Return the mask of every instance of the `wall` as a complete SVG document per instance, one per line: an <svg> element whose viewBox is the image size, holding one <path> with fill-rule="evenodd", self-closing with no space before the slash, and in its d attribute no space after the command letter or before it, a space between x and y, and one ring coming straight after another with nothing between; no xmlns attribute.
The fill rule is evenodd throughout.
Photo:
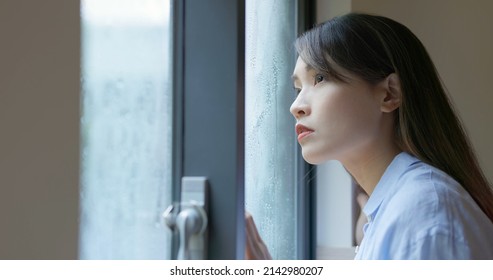
<svg viewBox="0 0 493 280"><path fill-rule="evenodd" d="M351 11L351 0L316 0L316 18L318 23L328 20L336 16L342 15Z"/></svg>
<svg viewBox="0 0 493 280"><path fill-rule="evenodd" d="M0 259L77 259L78 227L79 113L79 50L80 46L79 17L79 1L54 0L34 1L2 0L0 4L0 38L1 42L0 55Z"/></svg>

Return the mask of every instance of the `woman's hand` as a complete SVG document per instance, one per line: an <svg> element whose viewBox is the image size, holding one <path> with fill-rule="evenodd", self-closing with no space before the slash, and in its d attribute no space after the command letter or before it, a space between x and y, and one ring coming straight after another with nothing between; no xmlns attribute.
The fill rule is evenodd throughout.
<svg viewBox="0 0 493 280"><path fill-rule="evenodd" d="M272 258L265 244L259 234L252 216L249 212L245 212L246 226L246 242L245 255L245 259L250 260L271 260Z"/></svg>

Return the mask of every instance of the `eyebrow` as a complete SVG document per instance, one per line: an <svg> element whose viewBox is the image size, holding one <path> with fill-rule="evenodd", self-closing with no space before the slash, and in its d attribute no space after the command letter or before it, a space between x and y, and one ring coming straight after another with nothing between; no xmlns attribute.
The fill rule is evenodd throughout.
<svg viewBox="0 0 493 280"><path fill-rule="evenodd" d="M308 72L314 69L312 66L308 65L305 66L305 71ZM294 73L291 77L292 80L295 81L299 80L299 77L295 74Z"/></svg>

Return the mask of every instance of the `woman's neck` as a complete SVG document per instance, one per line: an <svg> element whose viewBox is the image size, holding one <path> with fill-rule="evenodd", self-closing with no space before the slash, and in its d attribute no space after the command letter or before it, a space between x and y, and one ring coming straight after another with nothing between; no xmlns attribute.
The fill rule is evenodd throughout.
<svg viewBox="0 0 493 280"><path fill-rule="evenodd" d="M365 154L359 154L358 156L351 159L341 160L341 162L348 171L365 191L370 196L387 168L393 160L401 151L395 144L390 146L382 147L382 149L374 149Z"/></svg>

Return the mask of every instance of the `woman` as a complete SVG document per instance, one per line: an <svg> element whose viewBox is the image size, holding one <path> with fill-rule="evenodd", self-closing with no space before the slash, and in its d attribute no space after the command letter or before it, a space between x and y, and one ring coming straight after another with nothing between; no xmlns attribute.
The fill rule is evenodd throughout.
<svg viewBox="0 0 493 280"><path fill-rule="evenodd" d="M297 39L295 45L299 55L293 75L294 85L298 94L290 110L297 122L296 130L304 159L309 163L317 164L330 160L339 160L370 197L363 210L369 221L364 227L364 236L355 258L360 259L493 259L493 191L482 172L464 131L448 99L435 68L423 45L410 30L401 24L385 17L353 13L330 20L307 32ZM247 258L270 258L268 251L258 235L251 217L247 217Z"/></svg>

